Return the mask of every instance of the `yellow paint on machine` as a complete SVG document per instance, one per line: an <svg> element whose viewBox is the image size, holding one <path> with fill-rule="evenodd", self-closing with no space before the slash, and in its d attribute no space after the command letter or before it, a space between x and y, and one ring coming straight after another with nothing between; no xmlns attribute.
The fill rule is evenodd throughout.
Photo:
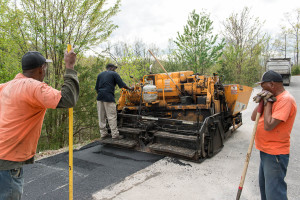
<svg viewBox="0 0 300 200"><path fill-rule="evenodd" d="M251 95L253 89L250 87L242 85L236 84L231 84L227 85L224 85L225 90L225 94L226 102L232 114L233 115L234 115L246 109L248 104L249 99Z"/></svg>
<svg viewBox="0 0 300 200"><path fill-rule="evenodd" d="M135 84L134 91L130 91L122 90L118 103L117 110L120 111L125 108L131 110L138 110L142 108L153 109L159 110L159 107L169 111L173 111L180 110L185 111L185 114L181 116L177 113L177 118L181 120L184 115L186 121L188 119L192 121L197 120L197 116L192 117L186 112L191 112L195 114L197 110L209 110L213 114L227 111L227 107L233 117L247 108L248 102L253 88L246 86L237 84L221 85L218 75L209 76L196 74L192 71L180 71L171 73L151 74L145 75L140 82ZM145 95L150 95L152 94L156 96L156 98L150 101L144 99ZM188 103L183 103L181 98L188 97L190 102ZM220 101L225 94L226 106ZM152 89L142 89L150 85Z"/></svg>

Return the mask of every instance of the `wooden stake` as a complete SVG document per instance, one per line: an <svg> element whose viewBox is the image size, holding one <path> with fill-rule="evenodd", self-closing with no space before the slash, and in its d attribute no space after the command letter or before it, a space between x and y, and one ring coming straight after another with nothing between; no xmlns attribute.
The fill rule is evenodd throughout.
<svg viewBox="0 0 300 200"><path fill-rule="evenodd" d="M171 80L180 92L181 93L182 93L180 89L174 81L170 76L168 73L159 61L154 55L151 50L148 50L152 56L153 56L160 66L165 72L167 75Z"/></svg>

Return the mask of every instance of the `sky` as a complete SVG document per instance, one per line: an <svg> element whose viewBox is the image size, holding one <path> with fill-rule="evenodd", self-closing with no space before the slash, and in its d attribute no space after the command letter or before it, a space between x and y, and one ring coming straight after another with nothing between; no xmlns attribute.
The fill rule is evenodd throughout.
<svg viewBox="0 0 300 200"><path fill-rule="evenodd" d="M175 39L177 35L177 32L182 33L184 25L186 25L189 13L194 9L199 13L204 10L205 12L210 14L210 19L214 22L213 26L215 34L219 34L223 27L222 23L233 13L241 13L241 12L245 6L250 7L250 15L255 18L258 17L261 22L265 22L263 28L264 31L274 36L280 32L280 25L284 24L284 13L291 12L297 8L300 8L300 1L296 0L122 0L120 11L117 15L113 17L112 21L120 27L115 31L114 31L109 40L112 44L119 41L131 44L136 40L140 40L149 45L154 44L161 49L167 48L169 39Z"/></svg>

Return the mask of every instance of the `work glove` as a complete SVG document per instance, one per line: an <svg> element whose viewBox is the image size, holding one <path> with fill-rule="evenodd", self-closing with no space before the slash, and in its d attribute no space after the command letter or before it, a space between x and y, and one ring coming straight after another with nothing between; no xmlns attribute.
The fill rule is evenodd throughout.
<svg viewBox="0 0 300 200"><path fill-rule="evenodd" d="M263 90L257 94L253 99L253 102L254 100L257 104L258 103L262 100L264 101L264 105L266 105L268 101L269 102L275 102L276 100L276 99L271 92L270 92L266 90Z"/></svg>

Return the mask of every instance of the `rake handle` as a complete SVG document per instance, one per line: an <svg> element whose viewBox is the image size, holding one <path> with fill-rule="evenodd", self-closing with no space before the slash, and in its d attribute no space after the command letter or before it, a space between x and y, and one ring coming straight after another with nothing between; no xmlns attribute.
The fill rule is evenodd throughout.
<svg viewBox="0 0 300 200"><path fill-rule="evenodd" d="M241 179L238 190L236 200L239 200L241 195L245 179L246 173L247 173L248 163L249 165L251 155L254 142L257 128L258 122L261 115L263 111L264 106L264 102L262 101L261 100L258 106L257 113L255 121L255 124L253 129L252 136L248 149L245 162L244 167L242 174Z"/></svg>

